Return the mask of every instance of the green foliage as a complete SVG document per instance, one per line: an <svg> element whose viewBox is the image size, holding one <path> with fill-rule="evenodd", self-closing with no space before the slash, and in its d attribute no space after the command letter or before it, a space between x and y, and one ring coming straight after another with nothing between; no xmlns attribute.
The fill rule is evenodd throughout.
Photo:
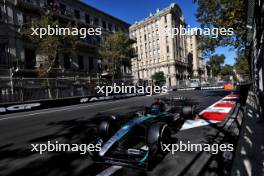
<svg viewBox="0 0 264 176"><path fill-rule="evenodd" d="M104 58L103 60L103 64L106 65L112 75L112 80L116 76L120 76L121 73L120 68L123 65L130 65L131 63L131 59L134 55L134 50L132 46L132 44L135 42L129 38L127 34L124 33L119 31L108 36L105 40L101 45L99 50L99 54Z"/></svg>
<svg viewBox="0 0 264 176"><path fill-rule="evenodd" d="M244 0L194 0L194 2L198 4L198 8L196 14L197 21L201 23L201 27L214 28L212 27L219 28L233 28L234 34L233 36L220 35L220 36L216 38L212 38L211 36L201 36L200 40L201 42L201 48L205 54L209 54L214 52L215 48L218 46L232 46L240 50L244 48L246 40L246 23L247 9L246 4Z"/></svg>
<svg viewBox="0 0 264 176"><path fill-rule="evenodd" d="M226 76L230 76L234 75L233 66L227 64L225 65L221 68L221 69L220 73L222 77Z"/></svg>
<svg viewBox="0 0 264 176"><path fill-rule="evenodd" d="M55 65L56 55L57 57L58 52L73 55L75 50L75 44L77 39L75 36L67 35L45 35L40 38L40 36L36 35L31 35L33 31L31 28L47 28L49 24L50 28L56 28L56 26L70 28L74 26L70 23L66 24L62 24L58 21L50 16L46 16L42 15L39 19L34 19L31 24L27 24L29 25L29 27L21 31L20 35L29 40L36 45L38 50L39 54L43 56L41 65L38 69L38 72L40 77L44 77L48 76L50 72Z"/></svg>
<svg viewBox="0 0 264 176"><path fill-rule="evenodd" d="M154 80L155 85L157 85L162 86L166 81L166 79L163 72L161 71L159 72L157 72L151 76L152 80Z"/></svg>
<svg viewBox="0 0 264 176"><path fill-rule="evenodd" d="M232 76L233 80L236 80L236 75L234 71L234 67L230 65L227 64L225 65L221 68L220 74L222 78L222 80L228 81L232 81L230 79L230 76Z"/></svg>
<svg viewBox="0 0 264 176"><path fill-rule="evenodd" d="M210 67L211 68L213 77L219 76L221 70L221 66L224 62L225 60L225 56L223 54L219 55L216 54L212 56L211 57L207 62L207 63Z"/></svg>
<svg viewBox="0 0 264 176"><path fill-rule="evenodd" d="M247 59L244 54L238 54L235 62L234 67L237 73L238 74L242 76L243 77L248 77L250 75L249 64Z"/></svg>

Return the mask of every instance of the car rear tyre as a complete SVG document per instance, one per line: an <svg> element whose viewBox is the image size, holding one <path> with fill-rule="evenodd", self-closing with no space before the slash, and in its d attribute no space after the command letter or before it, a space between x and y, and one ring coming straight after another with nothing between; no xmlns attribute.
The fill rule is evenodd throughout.
<svg viewBox="0 0 264 176"><path fill-rule="evenodd" d="M162 148L163 144L169 143L171 137L171 133L169 128L167 124L165 123L160 122L158 123L151 124L149 128L148 129L147 140L147 144L149 148L152 155L158 154L159 152L163 152Z"/></svg>
<svg viewBox="0 0 264 176"><path fill-rule="evenodd" d="M193 106L186 106L182 108L182 114L181 114L184 119L191 118L193 117L194 113L194 111Z"/></svg>
<svg viewBox="0 0 264 176"><path fill-rule="evenodd" d="M150 170L158 163L159 157L157 156L161 156L158 154L164 154L166 153L162 150L163 144L166 144L170 142L171 137L171 133L169 128L167 124L162 122L158 122L150 125L147 132L147 140L146 142L149 149L148 165L148 169Z"/></svg>
<svg viewBox="0 0 264 176"><path fill-rule="evenodd" d="M98 129L100 136L104 139L109 137L114 133L115 117L113 116L108 116L110 117L106 117L102 118L100 122L99 123Z"/></svg>

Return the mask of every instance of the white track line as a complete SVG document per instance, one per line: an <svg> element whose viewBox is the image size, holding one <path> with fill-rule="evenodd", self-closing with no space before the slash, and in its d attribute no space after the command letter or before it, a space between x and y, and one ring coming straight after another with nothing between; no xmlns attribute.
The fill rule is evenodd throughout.
<svg viewBox="0 0 264 176"><path fill-rule="evenodd" d="M63 111L68 111L80 109L85 109L89 107L92 107L97 106L110 104L115 103L122 101L126 101L124 99L122 100L123 99L119 100L114 102L113 101L109 102L110 101L104 102L96 102L93 104L83 104L73 105L69 107L65 108L57 107L60 109L50 110L52 109L47 109L37 110L41 112L28 113L26 112L23 112L28 114L18 115L8 114L0 116L0 121L11 119L14 119L26 117L38 115L47 114ZM141 97L133 97L136 98L145 98L145 96ZM109 110L104 110L107 111ZM1 118L2 117L4 118Z"/></svg>
<svg viewBox="0 0 264 176"><path fill-rule="evenodd" d="M31 113L29 113L25 111L20 113L26 113L28 114L18 115L14 115L14 116L12 115L17 113L10 114L0 115L0 121L11 119L21 118L31 116L44 114L48 114L56 112L65 111L75 110L80 109L84 109L88 107L92 107L94 106L110 104L118 102L126 101L128 99L122 99L116 100L114 99L106 102L101 101L95 102L90 102L93 104L83 103L84 104L70 105L72 106L65 108L59 107L55 107L54 106L55 110L51 110L51 108L37 110L35 110L39 112ZM146 96L138 96L134 97L130 97L130 99L134 98L136 99L140 99L148 97ZM160 96L159 94L157 95L152 95L152 97ZM19 113L21 112L16 112Z"/></svg>
<svg viewBox="0 0 264 176"><path fill-rule="evenodd" d="M210 120L206 121L201 119L202 120L186 120L181 129L180 130L180 131L189 129L197 127L205 126L216 123L219 123L219 121Z"/></svg>
<svg viewBox="0 0 264 176"><path fill-rule="evenodd" d="M3 118L0 118L0 121L4 120L13 119L22 118L24 117L37 115L44 114L55 113L53 112L68 111L73 109L75 110L80 109L84 109L88 107L92 107L90 106L86 106L84 107L68 108L60 109L52 111L44 112L35 113L18 116L15 116ZM119 107L117 108L113 108L106 110L100 112L106 112L114 110L128 108L126 107Z"/></svg>
<svg viewBox="0 0 264 176"><path fill-rule="evenodd" d="M108 168L104 170L95 176L109 176L113 174L117 171L121 169L123 167L121 166L120 166L115 165L111 166Z"/></svg>
<svg viewBox="0 0 264 176"><path fill-rule="evenodd" d="M109 167L98 174L95 176L109 176L113 174L117 171L123 168L122 166L113 165ZM141 147L141 149L146 150L148 150L148 147L145 145Z"/></svg>

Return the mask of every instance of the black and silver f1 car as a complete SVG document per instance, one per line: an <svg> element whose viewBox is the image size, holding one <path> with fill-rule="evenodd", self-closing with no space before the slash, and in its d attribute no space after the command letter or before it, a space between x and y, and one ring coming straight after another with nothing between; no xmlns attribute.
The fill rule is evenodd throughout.
<svg viewBox="0 0 264 176"><path fill-rule="evenodd" d="M151 169L154 163L156 163L158 156L164 154L162 147L164 143L169 143L171 140L171 132L179 130L184 120L184 118L192 116L193 112L193 108L190 106L182 107L182 111L177 110L169 105L168 105L159 99L150 106L146 108L144 112L139 112L131 118L117 118L114 116L109 116L101 117L98 123L98 136L94 143L97 144L101 143L101 150L98 152L89 152L95 162L100 162L131 167L137 167L147 169Z"/></svg>

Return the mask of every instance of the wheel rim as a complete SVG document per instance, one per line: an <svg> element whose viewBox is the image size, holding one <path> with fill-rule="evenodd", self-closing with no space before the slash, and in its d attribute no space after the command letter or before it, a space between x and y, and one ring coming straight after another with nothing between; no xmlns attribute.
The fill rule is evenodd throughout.
<svg viewBox="0 0 264 176"><path fill-rule="evenodd" d="M163 144L167 144L168 143L170 138L170 134L171 134L169 129L167 125L164 125L161 130L161 134L159 144L158 144L160 149L162 150L163 146Z"/></svg>

